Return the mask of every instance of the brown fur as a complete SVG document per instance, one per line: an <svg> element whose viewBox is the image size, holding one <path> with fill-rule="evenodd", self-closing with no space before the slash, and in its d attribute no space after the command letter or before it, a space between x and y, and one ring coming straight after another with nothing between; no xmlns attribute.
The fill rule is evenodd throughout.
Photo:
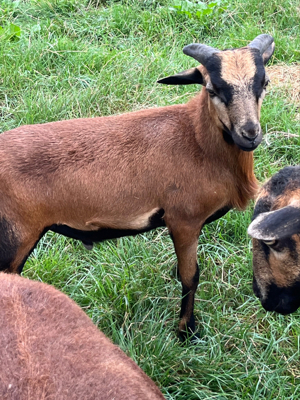
<svg viewBox="0 0 300 400"><path fill-rule="evenodd" d="M6 196L12 198L22 219L39 220L42 227L58 222L67 224L78 229L87 230L87 220L91 225L93 220L102 221L102 227L126 228L133 218L156 207L173 208L179 203L181 208L193 217L202 214L204 219L220 207L220 197L225 199L227 204L243 209L254 194L255 186L255 178L253 174L253 156L225 143L220 130L215 125L216 116L212 109L211 115L199 114L199 106L206 111L208 98L204 90L201 94L186 105L181 105L140 111L119 116L63 121L41 125L24 126L2 134L0 138L0 155L2 162L0 167L1 187L7 187ZM203 212L203 203L207 197L209 211ZM107 202L103 187L109 188L109 202ZM10 185L11 179L18 183L17 187ZM213 190L221 185L223 193ZM211 189L211 197L207 194ZM181 204L189 202L189 206ZM187 193L193 194L192 199ZM179 161L182 168L178 168ZM205 187L205 199L203 192Z"/></svg>
<svg viewBox="0 0 300 400"><path fill-rule="evenodd" d="M94 326L92 322L72 300L49 285L28 280L19 276L0 273L0 337L1 351L0 374L0 400L96 400L160 400L165 399L156 386L135 363L124 354L118 347L114 345Z"/></svg>
<svg viewBox="0 0 300 400"><path fill-rule="evenodd" d="M286 246L281 246L279 251L271 245L270 248L270 252L267 259L265 254L262 250L260 240L253 238L253 263L254 273L261 289L265 297L267 296L267 288L270 283L274 283L281 288L287 288L298 280L300 275L300 258L298 263L291 255L291 249L288 247L289 241L294 241L298 254L300 254L300 239L298 234L296 234L291 236ZM263 186L256 201L261 200L272 203L271 204L269 211L274 211L290 205L298 207L300 212L299 201L300 203L300 189L293 190L292 191L288 184L284 191L276 197Z"/></svg>
<svg viewBox="0 0 300 400"><path fill-rule="evenodd" d="M268 287L270 283L274 283L279 288L287 288L299 280L300 270L300 263L295 263L295 259L291 257L290 250L287 246L277 251L271 249L268 259L266 259L265 255L261 248L260 241L256 239L253 239L253 263L254 273L261 291L262 293L262 297L266 297L268 294ZM298 235L294 235L290 237L295 243L297 251L300 255L300 240Z"/></svg>
<svg viewBox="0 0 300 400"><path fill-rule="evenodd" d="M255 282L255 291L266 310L274 310L284 314L295 311L300 305L300 189L300 171L299 167L287 167L280 171L264 184L260 192L256 203L254 219L248 230L253 239L253 270ZM279 214L282 210L285 214Z"/></svg>
<svg viewBox="0 0 300 400"><path fill-rule="evenodd" d="M10 272L19 272L33 247L45 230L53 224L61 224L83 231L95 231L102 228L125 229L142 229L147 227L151 214L158 210L164 210L163 219L173 238L184 295L188 295L186 306L182 308L180 329L185 329L186 322L193 319L194 296L198 282L196 262L198 237L205 221L220 209L233 207L243 211L256 192L257 185L253 170L253 152L244 152L235 143L227 143L223 137L223 128L220 118L227 113L226 105L209 97L205 86L198 95L186 104L143 110L122 115L88 119L80 119L19 127L0 136L0 223L6 228L8 222L14 235L11 241L11 261L2 266L0 241L0 268ZM247 119L258 121L259 106L256 98L248 96L248 86L255 67L250 68L252 49L242 49L217 53L224 59L223 76L235 85L235 96L239 96L229 108L232 115L236 112L235 120L240 119L244 124ZM209 74L202 65L199 70L204 77L204 84L209 84ZM242 105L237 102L248 104L253 115ZM249 106L252 101L257 106Z"/></svg>
<svg viewBox="0 0 300 400"><path fill-rule="evenodd" d="M279 287L288 287L297 281L300 275L300 259L299 263L295 263L295 259L291 256L291 252L288 246L284 246L278 251L270 245L270 252L267 260L260 246L260 241L254 238L253 241L253 263L255 275L259 281L264 293L267 294L267 290L266 288L271 282L275 283ZM293 193L288 191L288 195L278 197L274 199L273 205L270 211L274 211L292 204L294 200ZM300 255L300 240L298 234L290 236L290 240L295 243L298 252ZM300 199L298 196L298 202Z"/></svg>
<svg viewBox="0 0 300 400"><path fill-rule="evenodd" d="M216 55L221 59L221 76L227 84L229 84L234 90L234 98L231 104L227 106L222 102L218 107L222 107L221 118L227 127L230 127L232 123L237 133L241 134L244 126L249 120L259 126L260 112L263 99L265 95L265 92L262 93L258 102L254 100L254 94L251 89L251 83L253 82L256 71L256 67L252 54L247 47L240 49L220 52Z"/></svg>
<svg viewBox="0 0 300 400"><path fill-rule="evenodd" d="M217 54L222 59L222 64L221 77L229 84L234 86L241 85L246 87L248 82L252 80L256 71L256 67L253 61L252 55L249 51L248 48L229 51L224 51Z"/></svg>
<svg viewBox="0 0 300 400"><path fill-rule="evenodd" d="M281 194L283 195L278 196L273 199L273 203L272 210L277 210L281 208L285 207L289 205L293 205L299 207L300 205L300 188L294 189L290 189L288 186L287 189Z"/></svg>

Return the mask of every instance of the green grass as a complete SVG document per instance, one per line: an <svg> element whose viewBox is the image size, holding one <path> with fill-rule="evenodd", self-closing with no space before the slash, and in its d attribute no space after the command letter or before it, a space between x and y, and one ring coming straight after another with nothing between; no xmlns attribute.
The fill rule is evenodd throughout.
<svg viewBox="0 0 300 400"><path fill-rule="evenodd" d="M180 345L175 333L179 316L181 285L174 276L176 261L171 240L163 229L133 238L114 240L97 245L92 252L86 251L80 243L50 233L45 236L26 264L24 276L52 284L72 297L104 332L144 369L159 386L167 399L300 399L300 380L299 353L300 317L299 312L287 317L265 312L252 292L251 243L246 234L252 211L251 206L247 212L239 213L233 211L218 221L204 228L199 240L198 260L201 267L200 282L196 300L195 312L201 336L197 345ZM20 40L0 38L0 130L4 131L20 125L80 117L106 115L144 108L185 102L197 91L197 87L164 87L155 83L158 78L195 66L195 62L182 54L182 46L196 41L222 48L245 45L259 33L270 33L275 37L276 49L273 63L283 62L287 64L300 60L300 10L298 0L283 3L279 0L261 1L255 0L227 1L227 10L201 21L171 12L172 0L91 1L75 0L38 0L16 1L0 0L0 26L5 27L12 23L21 27ZM286 165L300 164L299 137L288 138L272 131L282 131L300 134L300 123L296 121L297 108L287 102L285 93L271 87L263 106L261 122L267 139L255 152L256 175L262 181Z"/></svg>

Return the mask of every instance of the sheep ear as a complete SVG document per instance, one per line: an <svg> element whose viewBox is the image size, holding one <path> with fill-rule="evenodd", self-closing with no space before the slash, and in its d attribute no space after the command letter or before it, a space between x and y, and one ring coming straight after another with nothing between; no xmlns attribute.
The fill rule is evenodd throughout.
<svg viewBox="0 0 300 400"><path fill-rule="evenodd" d="M201 72L196 68L191 68L175 75L164 78L161 79L157 81L159 83L173 85L178 85L199 84L203 84L204 81Z"/></svg>
<svg viewBox="0 0 300 400"><path fill-rule="evenodd" d="M248 228L248 234L252 237L259 240L268 241L282 239L289 237L296 233L300 233L300 209L297 207L291 206L287 206L275 211L266 212L259 214L252 222Z"/></svg>

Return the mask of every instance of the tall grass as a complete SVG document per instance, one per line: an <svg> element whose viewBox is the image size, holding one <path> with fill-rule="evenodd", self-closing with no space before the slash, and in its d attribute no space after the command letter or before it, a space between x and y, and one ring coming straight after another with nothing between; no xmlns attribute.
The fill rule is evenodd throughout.
<svg viewBox="0 0 300 400"><path fill-rule="evenodd" d="M198 258L201 270L195 309L201 338L197 345L180 344L175 333L178 321L181 287L174 274L176 261L171 240L163 229L133 238L114 240L97 245L92 252L86 251L79 242L50 233L45 236L26 264L24 276L52 284L72 297L104 332L141 366L148 375L157 382L167 399L300 399L299 341L300 327L299 312L285 317L264 311L251 290L251 243L245 232L251 218L251 208L242 214L232 211L223 218L204 228L199 240ZM38 0L16 1L0 0L0 26L5 27L12 23L22 28L20 39L0 37L0 130L4 131L23 124L36 123L72 118L105 115L144 108L185 102L197 91L197 87L163 87L155 83L158 78L181 71L196 65L192 59L183 55L182 46L197 41L221 48L245 45L259 33L270 33L275 37L276 49L273 63L290 63L300 61L299 3L295 0L283 4L280 0L261 1L253 0L220 2L227 7L225 11L215 13L200 21L194 16L189 18L170 9L174 2L170 0L133 0L129 1ZM261 122L267 139L255 152L256 175L262 181L284 166L300 163L299 138L271 132L287 132L299 134L300 128L297 106L287 102L285 93L272 86L263 106Z"/></svg>

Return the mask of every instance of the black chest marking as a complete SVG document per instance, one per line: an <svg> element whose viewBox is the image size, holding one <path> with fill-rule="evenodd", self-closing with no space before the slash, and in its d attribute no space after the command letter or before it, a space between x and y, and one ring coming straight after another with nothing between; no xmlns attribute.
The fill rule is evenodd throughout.
<svg viewBox="0 0 300 400"><path fill-rule="evenodd" d="M49 230L63 235L71 238L79 240L83 242L88 245L92 245L93 242L101 242L109 239L113 239L122 237L127 236L132 236L152 230L156 228L165 226L165 222L163 218L164 211L165 210L161 209L149 219L149 225L141 229L120 229L104 228L94 231L87 231L75 229L70 227L66 225L59 225L55 224L49 227Z"/></svg>
<svg viewBox="0 0 300 400"><path fill-rule="evenodd" d="M207 218L204 224L205 225L210 223L224 216L232 207L230 206L226 206L218 210L213 214L209 217Z"/></svg>

